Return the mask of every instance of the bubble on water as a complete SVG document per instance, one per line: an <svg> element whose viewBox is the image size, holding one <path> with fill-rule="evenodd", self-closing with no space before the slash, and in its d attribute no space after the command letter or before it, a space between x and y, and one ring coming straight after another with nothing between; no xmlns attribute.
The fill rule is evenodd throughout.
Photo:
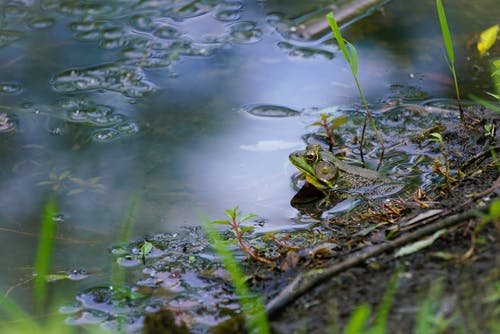
<svg viewBox="0 0 500 334"><path fill-rule="evenodd" d="M236 43L243 44L249 44L259 42L262 38L262 30L257 27L256 23L248 21L242 21L233 24L229 26L228 31L232 41Z"/></svg>
<svg viewBox="0 0 500 334"><path fill-rule="evenodd" d="M7 113L0 113L0 133L6 133L15 131L15 130L17 126L17 121L14 117L14 116Z"/></svg>
<svg viewBox="0 0 500 334"><path fill-rule="evenodd" d="M23 32L16 30L0 30L0 48L8 45L22 38L24 34Z"/></svg>
<svg viewBox="0 0 500 334"><path fill-rule="evenodd" d="M75 122L87 122L89 119L87 113L78 109L74 110L71 110L67 112L68 117L70 121Z"/></svg>
<svg viewBox="0 0 500 334"><path fill-rule="evenodd" d="M306 59L315 58L319 56L328 59L334 59L334 53L329 51L308 47L300 47L290 43L286 42L279 42L278 47L283 51L287 53L289 57L295 58L299 58Z"/></svg>
<svg viewBox="0 0 500 334"><path fill-rule="evenodd" d="M0 83L0 95L11 95L18 94L22 91L22 87L20 84L16 83Z"/></svg>
<svg viewBox="0 0 500 334"><path fill-rule="evenodd" d="M29 8L22 4L21 3L17 4L15 2L11 2L11 3L4 7L2 11L4 16L9 17L23 17L27 15L29 11Z"/></svg>
<svg viewBox="0 0 500 334"><path fill-rule="evenodd" d="M197 17L209 13L215 6L217 2L211 2L213 3L202 1L191 1L188 3L180 2L175 4L173 9L168 11L168 16L176 20L181 21L191 18Z"/></svg>
<svg viewBox="0 0 500 334"><path fill-rule="evenodd" d="M82 269L76 269L68 272L67 275L68 279L75 281L84 279L88 277L89 276L86 270Z"/></svg>
<svg viewBox="0 0 500 334"><path fill-rule="evenodd" d="M100 48L108 50L121 48L122 47L126 45L127 43L126 39L119 38L117 39L102 39L100 40L98 45Z"/></svg>
<svg viewBox="0 0 500 334"><path fill-rule="evenodd" d="M219 10L221 11L217 11L214 15L215 18L220 21L237 21L241 16L241 11L239 10Z"/></svg>
<svg viewBox="0 0 500 334"><path fill-rule="evenodd" d="M122 266L127 267L133 267L138 265L142 263L138 258L131 256L124 256L117 259L117 263Z"/></svg>
<svg viewBox="0 0 500 334"><path fill-rule="evenodd" d="M51 17L47 17L43 18L37 18L30 21L28 25L31 29L46 29L54 25L55 21L55 19Z"/></svg>
<svg viewBox="0 0 500 334"><path fill-rule="evenodd" d="M76 32L88 32L97 30L99 27L99 23L94 21L77 21L79 22L74 22L70 23L70 29Z"/></svg>
<svg viewBox="0 0 500 334"><path fill-rule="evenodd" d="M79 33L75 35L75 39L76 39L83 42L90 41L96 41L100 39L101 35L101 33L97 30L92 30L90 31Z"/></svg>
<svg viewBox="0 0 500 334"><path fill-rule="evenodd" d="M221 9L222 8L226 10L238 10L242 9L243 5L244 4L240 1L226 0L227 1L222 1L221 5Z"/></svg>
<svg viewBox="0 0 500 334"><path fill-rule="evenodd" d="M179 31L173 27L168 25L163 25L158 27L158 28L154 30L153 35L159 38L166 39L173 39L177 38L181 35Z"/></svg>
<svg viewBox="0 0 500 334"><path fill-rule="evenodd" d="M123 29L121 26L111 26L102 29L102 34L103 38L108 39L117 39L121 38L124 34Z"/></svg>
<svg viewBox="0 0 500 334"><path fill-rule="evenodd" d="M136 122L131 121L127 121L117 125L115 128L123 135L131 135L135 134L139 132L139 127Z"/></svg>
<svg viewBox="0 0 500 334"><path fill-rule="evenodd" d="M93 2L63 1L52 1L43 3L43 8L61 13L70 17L83 17L87 18L94 17L113 17L113 15L118 15L121 13L119 4L110 3L102 2ZM127 10L124 7L123 10Z"/></svg>
<svg viewBox="0 0 500 334"><path fill-rule="evenodd" d="M62 93L70 93L89 90L102 89L121 93L129 97L141 97L153 92L156 90L155 85L145 80L143 75L139 68L130 66L125 66L122 64L104 64L98 66L81 69L71 69L55 75L51 81L52 86L55 91Z"/></svg>
<svg viewBox="0 0 500 334"><path fill-rule="evenodd" d="M246 112L255 116L264 117L289 117L296 116L300 114L300 112L283 106L273 105L247 105L239 110Z"/></svg>
<svg viewBox="0 0 500 334"><path fill-rule="evenodd" d="M143 14L138 14L132 16L129 21L130 25L136 29L144 31L150 31L154 29L155 25L151 17Z"/></svg>
<svg viewBox="0 0 500 334"><path fill-rule="evenodd" d="M98 142L102 142L107 143L105 142L110 142L120 137L120 133L118 130L111 128L103 128L105 129L100 129L95 131L92 136L93 139Z"/></svg>

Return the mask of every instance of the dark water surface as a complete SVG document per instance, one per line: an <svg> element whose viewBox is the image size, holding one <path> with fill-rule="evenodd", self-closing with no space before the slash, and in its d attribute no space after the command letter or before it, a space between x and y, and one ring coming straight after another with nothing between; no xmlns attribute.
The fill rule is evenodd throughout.
<svg viewBox="0 0 500 334"><path fill-rule="evenodd" d="M131 202L139 199L140 204L130 238L154 232L173 231L182 226L198 225L197 212L220 218L224 209L239 205L243 211L257 213L265 222L264 229L270 230L294 227L301 223L289 202L294 193L289 181L294 169L288 162L288 153L304 146L302 137L322 108L358 102L357 93L345 62L327 34L304 41L292 33L293 24L303 22L309 13L325 7L325 1L76 1L46 0L42 1L1 1L0 11L0 242L4 255L0 260L0 292L6 292L24 304L29 304L26 280L31 278L42 208L49 195L57 199L61 213L54 256L53 272L83 269L94 275L90 280L62 284L71 294L99 280L106 280L110 266L106 248L117 241ZM359 48L361 85L371 103L380 104L391 98L453 97L453 87L443 55L442 41L433 1L393 1L371 15L344 29L345 37ZM498 21L497 0L484 0L479 2L457 1L446 3L451 29L454 35L458 71L463 93L480 95L490 88L488 59L478 59L473 44L478 33Z"/></svg>

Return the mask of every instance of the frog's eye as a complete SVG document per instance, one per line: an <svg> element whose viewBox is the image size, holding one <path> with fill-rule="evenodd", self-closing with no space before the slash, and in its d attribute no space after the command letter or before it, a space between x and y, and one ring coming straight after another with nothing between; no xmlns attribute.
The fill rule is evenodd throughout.
<svg viewBox="0 0 500 334"><path fill-rule="evenodd" d="M316 151L314 151L310 150L312 151L308 151L305 153L305 157L308 162L313 163L311 162L316 162L318 158L318 155Z"/></svg>
<svg viewBox="0 0 500 334"><path fill-rule="evenodd" d="M333 164L325 161L321 161L316 165L315 170L316 175L320 180L325 182L330 181L336 177L337 175L337 169Z"/></svg>

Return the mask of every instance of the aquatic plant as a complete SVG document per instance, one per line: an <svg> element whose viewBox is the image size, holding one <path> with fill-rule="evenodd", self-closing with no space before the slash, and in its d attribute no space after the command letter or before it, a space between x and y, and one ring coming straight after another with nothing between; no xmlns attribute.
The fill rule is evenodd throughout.
<svg viewBox="0 0 500 334"><path fill-rule="evenodd" d="M247 278L243 273L236 260L228 247L229 243L222 238L213 226L215 224L231 225L236 231L240 230L237 218L240 214L237 207L225 211L232 221L219 221L205 222L203 226L212 245L216 252L219 256L228 272L242 308L246 326L248 333L256 333L263 334L270 333L269 325L265 308L260 296L251 293L246 283ZM254 215L247 215L239 220L239 222L249 219Z"/></svg>
<svg viewBox="0 0 500 334"><path fill-rule="evenodd" d="M243 239L243 235L253 230L255 228L252 226L241 226L242 223L256 216L255 214L249 214L241 217L242 213L239 210L237 206L232 209L225 210L226 215L229 217L229 220L216 220L212 221L212 224L219 224L223 225L230 226L242 250L246 253L253 259L260 262L264 263L268 265L273 265L273 262L260 256L254 251L250 247Z"/></svg>
<svg viewBox="0 0 500 334"><path fill-rule="evenodd" d="M374 120L369 110L367 102L362 90L357 76L358 68L358 57L356 48L350 43L342 37L340 30L332 12L330 12L326 17L335 38L350 68L359 94L366 112L359 143L361 161L364 167L365 166L363 150L367 121L369 118L370 123L381 146L381 153L379 161L379 166L383 159L385 148L382 138L378 130Z"/></svg>
<svg viewBox="0 0 500 334"><path fill-rule="evenodd" d="M443 5L441 0L436 0L436 5L443 38L447 55L446 60L451 73L453 77L455 90L457 98L457 102L460 113L460 117L462 124L465 124L465 116L461 102L461 100L458 82L457 76L454 64L455 59L451 37Z"/></svg>
<svg viewBox="0 0 500 334"><path fill-rule="evenodd" d="M49 272L57 223L54 218L57 216L57 206L54 200L48 200L44 207L41 223L41 227L34 267L33 294L36 317L32 316L25 311L6 294L0 293L0 311L6 318L0 320L0 333L36 334L49 333L60 334L83 333L110 333L109 331L98 328L81 328L67 325L64 321L65 315L58 312L55 308L54 303L49 303L47 294L48 282L54 279L55 275L48 274Z"/></svg>
<svg viewBox="0 0 500 334"><path fill-rule="evenodd" d="M333 146L337 145L333 137L334 131L348 120L346 116L334 116L322 113L320 115L320 120L309 124L311 126L319 126L323 128L325 132L325 135L329 143L329 150L332 151Z"/></svg>

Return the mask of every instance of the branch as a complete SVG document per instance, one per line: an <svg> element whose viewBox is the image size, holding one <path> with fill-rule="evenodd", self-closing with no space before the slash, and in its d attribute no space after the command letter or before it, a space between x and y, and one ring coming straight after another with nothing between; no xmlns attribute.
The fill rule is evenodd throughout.
<svg viewBox="0 0 500 334"><path fill-rule="evenodd" d="M270 318L275 315L279 311L299 297L328 280L334 276L351 268L362 264L368 259L393 250L408 243L415 241L425 236L432 234L441 229L458 225L464 221L478 216L480 212L487 213L488 207L486 206L480 209L471 209L462 213L453 215L436 222L427 225L415 231L378 246L374 246L371 250L366 251L356 256L351 257L339 263L327 268L316 274L309 272L303 274L299 274L292 282L267 304L266 311Z"/></svg>

